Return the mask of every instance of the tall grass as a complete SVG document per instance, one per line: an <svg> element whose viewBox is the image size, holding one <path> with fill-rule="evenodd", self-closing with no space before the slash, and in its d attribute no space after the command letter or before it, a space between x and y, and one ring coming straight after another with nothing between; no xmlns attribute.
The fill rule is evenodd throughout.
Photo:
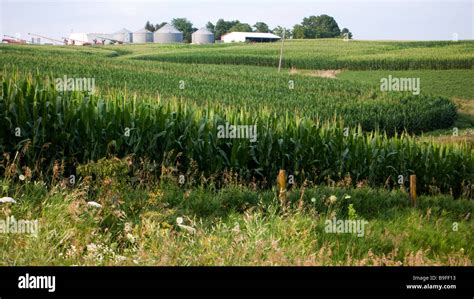
<svg viewBox="0 0 474 299"><path fill-rule="evenodd" d="M0 180L0 184L10 186L10 195L18 200L17 204L3 206L2 217L12 215L17 219L39 219L39 231L37 237L26 234L0 234L0 265L380 265L392 266L451 265L472 265L474 250L471 240L474 223L469 217L474 203L468 200L453 200L450 196L420 197L418 208L409 208L405 192L369 189L309 188L302 197L299 189L289 192L289 198L303 199L303 205L296 203L283 213L273 192L256 192L240 186L230 185L218 191L199 188L190 190L168 185L148 185L146 189L123 186L116 188L116 180L109 177L92 186L84 181L74 188L55 187L50 189L40 182L24 182L12 185ZM368 220L363 235L326 233L325 220L335 218L346 219L350 204L358 219ZM191 234L177 225L177 217L182 217L185 223L196 231ZM98 201L103 208L90 207L85 203L90 200ZM326 200L331 196L338 196L333 205ZM453 221L457 224L457 231L453 231Z"/></svg>

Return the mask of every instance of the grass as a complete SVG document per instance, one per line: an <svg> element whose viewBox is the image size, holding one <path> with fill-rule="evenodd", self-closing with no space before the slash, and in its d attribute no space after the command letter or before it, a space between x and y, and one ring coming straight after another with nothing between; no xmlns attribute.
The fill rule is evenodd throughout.
<svg viewBox="0 0 474 299"><path fill-rule="evenodd" d="M219 190L205 188L187 189L171 183L147 184L146 188L125 187L115 177L97 181L83 180L73 188L58 185L49 189L39 182L25 182L14 184L3 181L1 185L9 187L9 193L17 199L17 204L1 204L0 211L1 219L13 215L18 219L38 219L40 229L37 236L25 234L0 234L0 265L308 265L472 265L474 254L472 231L474 224L468 211L474 208L472 201L456 200L446 196L420 197L418 209L408 207L406 193L399 191L374 190L363 187L359 189L321 187L291 190L289 194L292 204L283 210L274 192L259 191L232 184ZM356 218L369 221L362 237L348 233L326 233L325 220L334 218L348 219L348 204L352 204ZM178 226L176 220L181 216L186 224L196 231L191 233ZM88 207L86 201L97 200L103 208ZM327 201L332 194L338 198L333 204Z"/></svg>

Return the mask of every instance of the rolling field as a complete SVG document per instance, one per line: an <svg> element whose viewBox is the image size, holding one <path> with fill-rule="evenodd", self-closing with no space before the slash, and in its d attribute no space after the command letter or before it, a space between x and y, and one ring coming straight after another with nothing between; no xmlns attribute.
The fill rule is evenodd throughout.
<svg viewBox="0 0 474 299"><path fill-rule="evenodd" d="M94 77L99 90L107 91L111 89L121 91L126 90L141 96L184 99L188 103L203 105L218 103L219 107L229 107L234 110L252 112L256 109L265 114L276 114L280 116L296 115L324 121L331 120L336 116L341 117L347 126L356 126L360 124L366 132L379 128L391 133L406 130L410 132L418 132L449 127L455 120L455 107L447 100L439 96L423 97L415 97L409 93L384 93L366 84L311 78L301 75L277 74L274 69L265 67L250 67L167 63L111 58L99 50L84 52L80 50L71 53L69 49L50 50L38 53L34 48L8 47L1 56L8 71L20 70L28 72L40 68L44 74L62 78L66 73L69 77ZM180 81L185 85L180 88ZM91 64L91 58L95 63Z"/></svg>
<svg viewBox="0 0 474 299"><path fill-rule="evenodd" d="M471 108L474 52L474 42L378 42L329 40L287 41L283 71L277 74L279 44L246 44L202 46L180 45L127 45L98 47L0 46L0 60L3 96L0 101L1 195L18 199L16 204L0 204L0 215L39 219L42 229L36 237L20 235L1 235L3 264L210 265L379 265L471 265L474 255L473 241L474 153L471 141L452 137L453 128L461 128L461 135L473 129ZM324 221L335 218L369 221L364 236L326 233ZM418 96L409 91L380 91L380 79L388 76L420 78L422 90ZM95 78L95 92L91 95L84 91L60 92L55 87L55 79L64 78ZM256 140L219 138L219 128L228 124L256 127ZM282 202L277 193L275 180L280 169L285 169L292 178L288 188L288 202ZM409 177L412 173L417 175L418 206L411 209L408 201ZM322 78L314 75L315 70L344 70L334 78ZM9 253L5 248L19 248L28 243L28 248ZM183 218L188 230L175 221ZM91 201L99 203L100 208L86 203Z"/></svg>
<svg viewBox="0 0 474 299"><path fill-rule="evenodd" d="M474 56L474 45L473 41L451 42L403 42L351 41L347 42L337 39L323 39L316 41L307 41L301 40L289 41L285 47L285 57L283 64L286 68L311 69L337 69L370 70L386 69L397 70L420 69L472 69ZM247 44L230 44L207 47L185 46L172 46L156 52L153 48L139 46L132 49L133 53L127 54L131 59L150 60L185 63L247 65L270 66L278 67L278 60L274 59L279 55L280 47L278 43L268 45L262 44L251 45Z"/></svg>

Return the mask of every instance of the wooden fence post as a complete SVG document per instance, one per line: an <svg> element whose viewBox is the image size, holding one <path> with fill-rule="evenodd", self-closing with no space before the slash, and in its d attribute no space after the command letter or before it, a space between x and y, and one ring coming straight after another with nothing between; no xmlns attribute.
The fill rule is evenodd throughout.
<svg viewBox="0 0 474 299"><path fill-rule="evenodd" d="M410 200L412 207L416 207L416 200L417 196L416 191L416 175L410 175Z"/></svg>
<svg viewBox="0 0 474 299"><path fill-rule="evenodd" d="M285 210L287 201L286 192L286 171L284 170L280 170L278 175L277 180L279 188L279 197L282 207L283 208L284 208Z"/></svg>

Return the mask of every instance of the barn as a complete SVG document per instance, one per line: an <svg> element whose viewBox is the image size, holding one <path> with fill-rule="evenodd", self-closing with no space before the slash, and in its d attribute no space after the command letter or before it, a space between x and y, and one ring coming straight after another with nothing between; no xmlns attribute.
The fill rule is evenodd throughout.
<svg viewBox="0 0 474 299"><path fill-rule="evenodd" d="M94 44L94 40L95 41L100 43L103 39L105 44L110 44L112 43L111 39L115 39L113 34L101 33L82 33L76 32L78 33L70 33L68 38L69 42L69 44L80 45Z"/></svg>
<svg viewBox="0 0 474 299"><path fill-rule="evenodd" d="M281 39L280 37L276 35L271 33L249 32L232 32L222 36L221 39L224 43L243 42L273 42L277 41Z"/></svg>

